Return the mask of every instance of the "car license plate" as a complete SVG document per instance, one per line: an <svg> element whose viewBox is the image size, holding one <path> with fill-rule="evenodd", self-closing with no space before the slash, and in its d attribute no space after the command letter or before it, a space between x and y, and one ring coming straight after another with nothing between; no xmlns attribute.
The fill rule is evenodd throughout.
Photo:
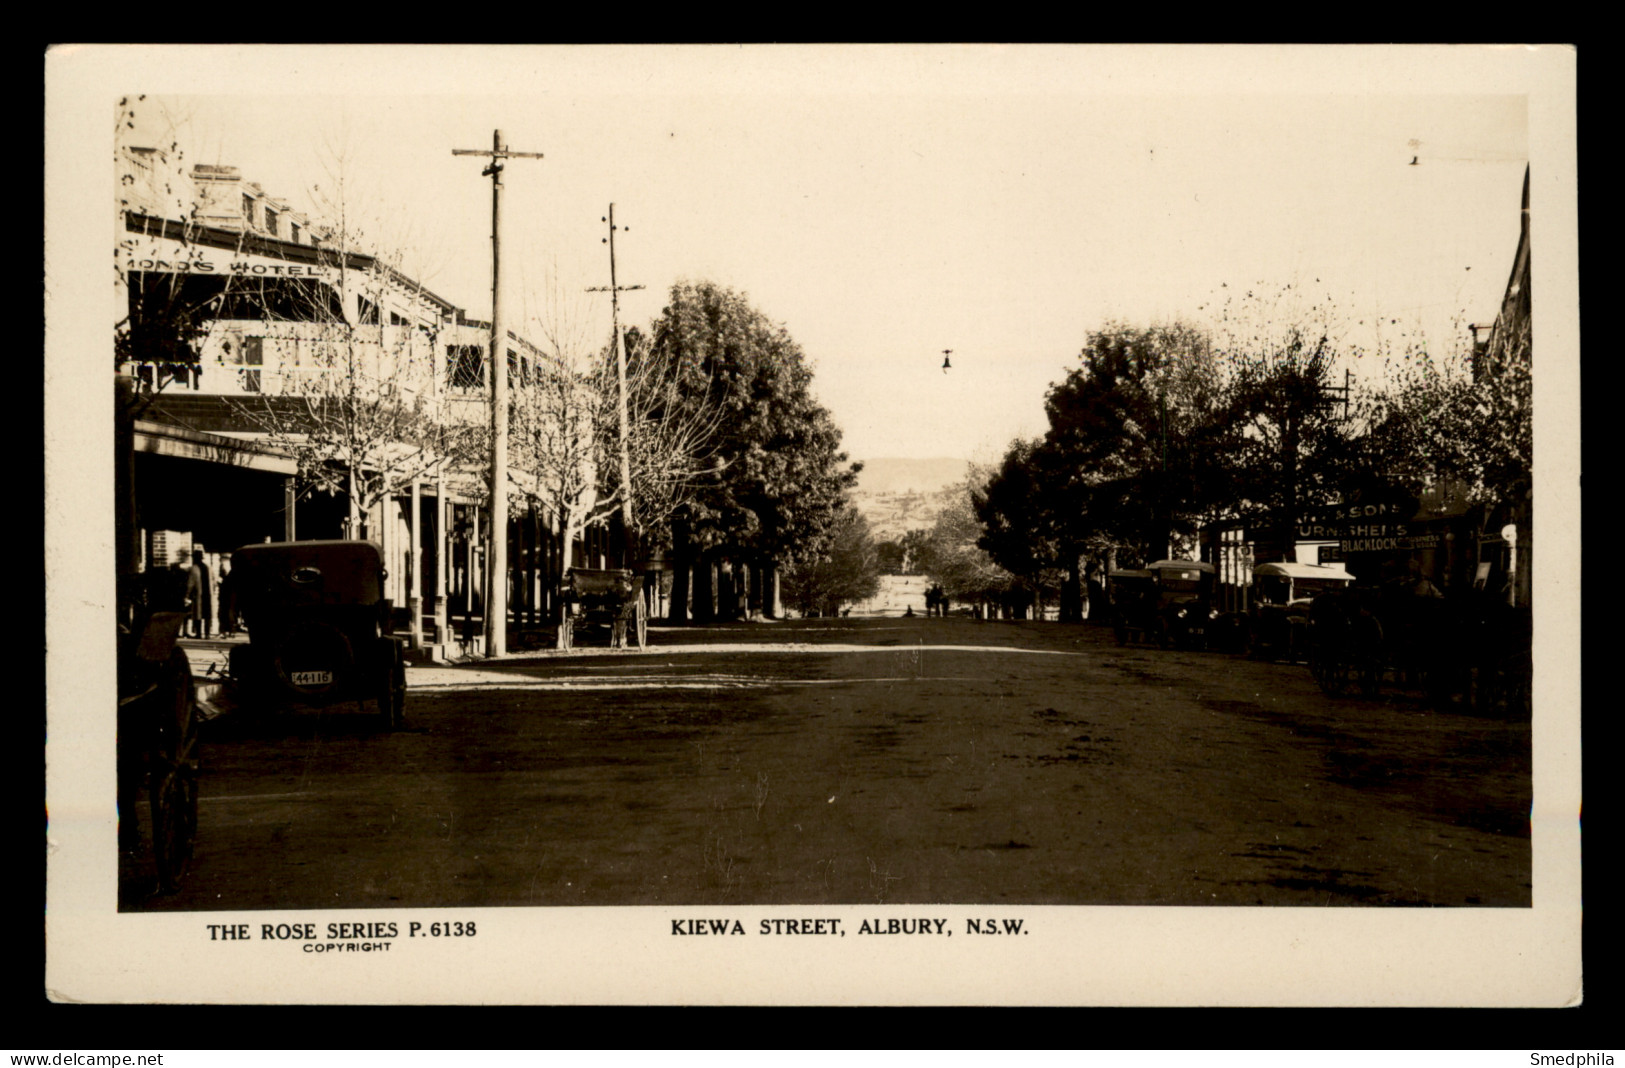
<svg viewBox="0 0 1625 1068"><path fill-rule="evenodd" d="M332 672L327 671L298 671L291 674L293 685L304 686L330 684L333 680Z"/></svg>

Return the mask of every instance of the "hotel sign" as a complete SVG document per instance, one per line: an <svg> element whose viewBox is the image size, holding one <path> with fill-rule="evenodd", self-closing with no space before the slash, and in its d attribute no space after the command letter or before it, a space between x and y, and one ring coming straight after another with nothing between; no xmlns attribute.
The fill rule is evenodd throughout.
<svg viewBox="0 0 1625 1068"><path fill-rule="evenodd" d="M204 275L268 278L309 278L335 280L337 268L322 265L294 263L266 256L173 243L167 245L150 242L127 243L121 251L125 269L131 272L184 273Z"/></svg>

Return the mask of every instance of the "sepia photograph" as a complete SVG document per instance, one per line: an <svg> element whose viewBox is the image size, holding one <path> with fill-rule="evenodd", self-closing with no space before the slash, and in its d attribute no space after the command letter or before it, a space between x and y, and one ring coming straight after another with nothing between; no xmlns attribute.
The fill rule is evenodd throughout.
<svg viewBox="0 0 1625 1068"><path fill-rule="evenodd" d="M891 1004L1563 1006L1580 1002L1579 357L1573 49L1469 46L65 46L46 54L47 993L55 1000L139 1003Z"/></svg>

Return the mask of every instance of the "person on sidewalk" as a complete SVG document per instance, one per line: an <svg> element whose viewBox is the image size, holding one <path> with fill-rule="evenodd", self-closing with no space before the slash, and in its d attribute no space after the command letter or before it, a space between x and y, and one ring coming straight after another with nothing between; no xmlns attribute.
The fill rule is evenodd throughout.
<svg viewBox="0 0 1625 1068"><path fill-rule="evenodd" d="M218 592L218 615L219 633L222 637L233 636L237 633L238 625L236 602L236 575L230 565L231 559L228 553L221 557L222 574L220 578Z"/></svg>
<svg viewBox="0 0 1625 1068"><path fill-rule="evenodd" d="M193 638L209 638L213 617L213 594L209 569L204 562L202 550L193 550L192 563L187 575L187 595L189 606L189 629Z"/></svg>

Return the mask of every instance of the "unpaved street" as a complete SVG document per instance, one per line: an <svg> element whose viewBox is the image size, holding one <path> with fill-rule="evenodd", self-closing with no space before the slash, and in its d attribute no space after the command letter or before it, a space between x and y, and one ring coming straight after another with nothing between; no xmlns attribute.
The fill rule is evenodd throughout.
<svg viewBox="0 0 1625 1068"><path fill-rule="evenodd" d="M206 727L197 860L179 893L140 904L158 910L411 906L893 903L1529 906L1530 725L1433 710L1416 698L1326 700L1303 668L1216 654L1116 646L1108 629L1086 625L895 619L784 622L654 631L645 654L598 649L410 671L406 731L382 734L350 705L259 722L227 715Z"/></svg>

